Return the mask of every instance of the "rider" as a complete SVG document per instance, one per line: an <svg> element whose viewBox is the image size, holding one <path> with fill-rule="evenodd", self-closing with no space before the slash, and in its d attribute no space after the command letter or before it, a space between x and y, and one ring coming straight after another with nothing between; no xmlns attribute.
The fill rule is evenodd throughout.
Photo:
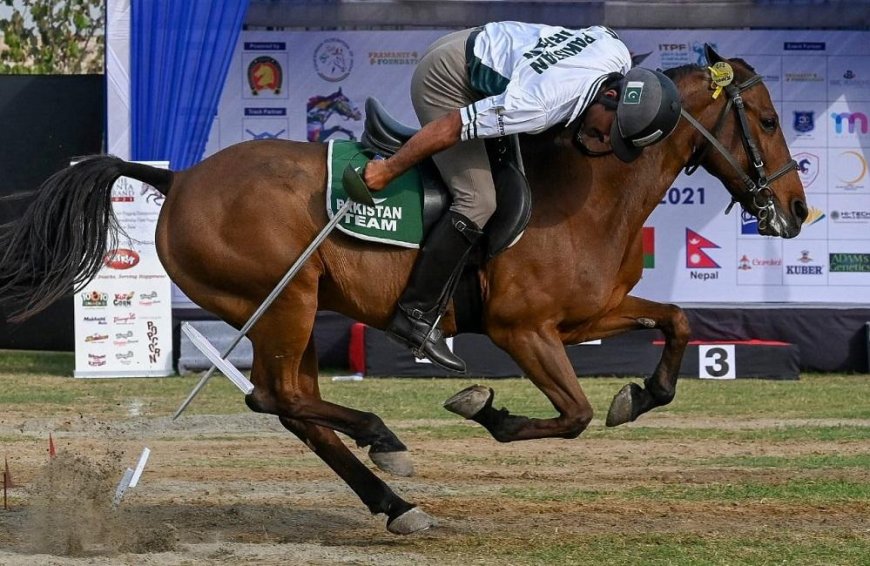
<svg viewBox="0 0 870 566"><path fill-rule="evenodd" d="M574 128L572 138L578 147L585 148L584 138L593 138L626 163L638 157L643 147L664 139L676 126L681 111L676 87L664 74L639 68L631 69L631 53L610 28L597 26L576 30L555 26L514 22L496 22L477 28L451 33L436 41L421 58L412 79L411 98L422 128L389 159L370 161L364 170L364 180L371 190L382 190L389 182L420 161L431 155L453 195L452 206L425 239L405 290L386 333L448 370L465 371L465 362L450 351L437 324L452 291L454 281L496 207L495 188L483 139L520 133L540 133L558 124Z"/></svg>

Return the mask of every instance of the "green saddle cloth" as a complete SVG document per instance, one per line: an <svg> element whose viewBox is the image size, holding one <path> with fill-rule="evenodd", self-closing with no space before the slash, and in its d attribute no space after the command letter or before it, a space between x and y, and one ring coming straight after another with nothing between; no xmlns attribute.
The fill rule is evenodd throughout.
<svg viewBox="0 0 870 566"><path fill-rule="evenodd" d="M421 176L414 167L390 183L384 190L373 193L374 207L354 202L336 227L348 235L364 240L417 249L423 237L422 190ZM349 162L356 167L362 166L370 159L361 152L366 148L362 144L352 141L328 140L326 201L327 213L331 219L349 198L342 184L342 173Z"/></svg>

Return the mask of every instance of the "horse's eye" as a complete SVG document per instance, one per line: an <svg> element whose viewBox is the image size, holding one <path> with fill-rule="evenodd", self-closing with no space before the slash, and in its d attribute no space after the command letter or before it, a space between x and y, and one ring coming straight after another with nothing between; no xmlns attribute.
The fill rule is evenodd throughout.
<svg viewBox="0 0 870 566"><path fill-rule="evenodd" d="M777 126L777 121L776 117L761 118L761 124L764 130L771 132L775 130Z"/></svg>

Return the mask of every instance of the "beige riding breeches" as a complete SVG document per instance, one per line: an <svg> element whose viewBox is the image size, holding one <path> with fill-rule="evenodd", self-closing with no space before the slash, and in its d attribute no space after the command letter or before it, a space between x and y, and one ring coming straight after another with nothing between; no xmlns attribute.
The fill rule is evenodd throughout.
<svg viewBox="0 0 870 566"><path fill-rule="evenodd" d="M420 60L413 75L411 86L411 99L420 123L424 125L448 113L466 106L483 97L471 89L466 62L466 40L473 30L463 30L446 35L432 44ZM462 214L482 228L494 213L496 206L496 194L484 141L480 139L462 141L432 157L453 196L452 211Z"/></svg>

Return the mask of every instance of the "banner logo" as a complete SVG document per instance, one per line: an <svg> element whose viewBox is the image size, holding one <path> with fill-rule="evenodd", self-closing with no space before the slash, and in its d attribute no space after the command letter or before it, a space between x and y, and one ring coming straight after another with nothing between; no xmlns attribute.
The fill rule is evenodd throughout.
<svg viewBox="0 0 870 566"><path fill-rule="evenodd" d="M802 152L794 155L793 157L797 163L798 167L798 172L801 180L804 187L807 188L816 180L819 172L819 157L814 154L806 152Z"/></svg>
<svg viewBox="0 0 870 566"><path fill-rule="evenodd" d="M112 189L111 202L134 202L135 198L135 190L131 182L125 177L120 177L115 183Z"/></svg>
<svg viewBox="0 0 870 566"><path fill-rule="evenodd" d="M278 138L287 131L286 129L282 129L276 132L263 131L259 133L253 131L247 128L245 131L249 136L250 134L252 140L280 139Z"/></svg>
<svg viewBox="0 0 870 566"><path fill-rule="evenodd" d="M848 158L844 165L842 158L837 168L838 174L838 179L842 184L835 185L836 188L841 188L847 190L856 190L864 187L863 181L868 172L868 165L864 156L860 151L854 150L840 152L840 156Z"/></svg>
<svg viewBox="0 0 870 566"><path fill-rule="evenodd" d="M307 134L308 141L317 142L323 142L335 135L340 135L349 140L356 140L356 136L353 131L340 125L326 126L327 122L333 116L339 117L346 121L351 120L358 121L362 120L362 114L358 107L340 89L326 96L313 96L309 98L306 106Z"/></svg>
<svg viewBox="0 0 870 566"><path fill-rule="evenodd" d="M811 256L809 250L802 250L801 255L796 261L800 263L796 265L786 265L786 275L796 275L800 276L811 275L823 275L823 267L819 265L814 265L815 260Z"/></svg>
<svg viewBox="0 0 870 566"><path fill-rule="evenodd" d="M760 235L758 229L758 219L750 213L742 209L740 214L741 230L741 234L746 235Z"/></svg>
<svg viewBox="0 0 870 566"><path fill-rule="evenodd" d="M809 209L807 217L803 223L805 227L813 225L821 221L826 217L825 213L821 210L813 206L809 206Z"/></svg>
<svg viewBox="0 0 870 566"><path fill-rule="evenodd" d="M139 263L140 259L139 254L131 249L120 248L108 251L104 259L104 265L110 269L121 270L129 269L134 267Z"/></svg>
<svg viewBox="0 0 870 566"><path fill-rule="evenodd" d="M849 273L870 273L870 254L866 253L830 253L829 258L830 272Z"/></svg>
<svg viewBox="0 0 870 566"><path fill-rule="evenodd" d="M277 60L272 57L263 55L253 59L248 66L247 75L249 86L253 95L259 95L261 91L270 90L275 94L280 94L282 85L283 73L282 69Z"/></svg>
<svg viewBox="0 0 870 566"><path fill-rule="evenodd" d="M861 112L845 112L841 113L831 113L831 117L834 121L835 134L844 134L844 126L848 133L853 134L853 133L868 134L868 119L867 115Z"/></svg>
<svg viewBox="0 0 870 566"><path fill-rule="evenodd" d="M94 291L83 293L81 295L82 306L87 308L98 307L106 307L108 303L108 293L94 290Z"/></svg>
<svg viewBox="0 0 870 566"><path fill-rule="evenodd" d="M127 293L118 293L114 294L113 306L126 307L131 306L132 300L135 292L131 291Z"/></svg>
<svg viewBox="0 0 870 566"><path fill-rule="evenodd" d="M348 44L342 40L337 38L331 38L321 42L315 50L313 60L316 73L323 79L330 82L338 82L348 77L352 70L354 61L353 57L353 53Z"/></svg>
<svg viewBox="0 0 870 566"><path fill-rule="evenodd" d="M796 132L807 133L814 129L814 111L793 111L794 116L793 127Z"/></svg>

